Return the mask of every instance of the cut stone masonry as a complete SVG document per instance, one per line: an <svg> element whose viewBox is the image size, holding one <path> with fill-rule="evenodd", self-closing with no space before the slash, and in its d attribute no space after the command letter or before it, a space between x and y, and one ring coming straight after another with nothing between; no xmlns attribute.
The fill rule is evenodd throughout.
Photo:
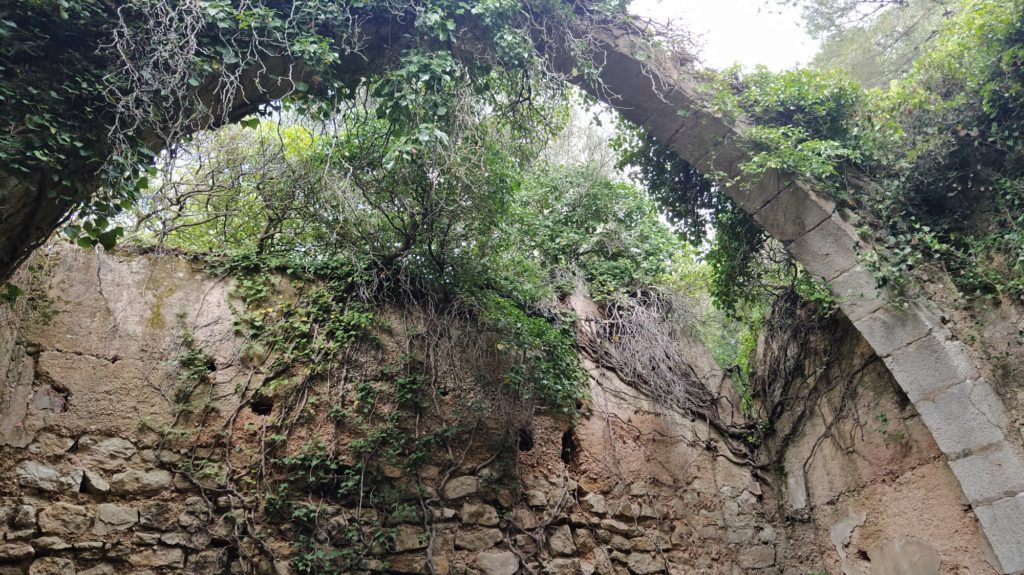
<svg viewBox="0 0 1024 575"><path fill-rule="evenodd" d="M726 192L811 273L829 282L842 310L876 351L915 406L946 456L978 518L1004 573L1024 572L1024 457L1019 446L1007 440L1005 409L965 344L957 340L941 322L942 315L931 301L919 301L904 309L894 304L859 260L858 253L872 249L860 241L854 228L839 215L833 202L793 176L772 170L757 180L741 172L740 167L750 157L740 145L743 128L715 115L704 106L689 67L666 61L666 55L638 45L629 35L610 32L600 39L608 59L601 72L602 90L592 90L652 136L674 148L684 160L723 183Z"/></svg>

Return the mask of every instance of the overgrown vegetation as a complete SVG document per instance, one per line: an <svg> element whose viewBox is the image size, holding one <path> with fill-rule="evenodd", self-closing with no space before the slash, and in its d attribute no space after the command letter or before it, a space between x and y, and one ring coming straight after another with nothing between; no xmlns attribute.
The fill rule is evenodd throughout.
<svg viewBox="0 0 1024 575"><path fill-rule="evenodd" d="M220 448L247 450L261 463L254 472L193 454L181 467L195 479L230 482L293 532L304 550L293 563L302 574L354 568L369 553L394 543L383 518L427 512L423 494L365 488L391 465L416 476L433 453L444 452L450 469L461 461L452 441L481 421L478 402L466 401L465 415L446 421L434 402L445 394L442 372L506 402L509 429L538 410L573 418L586 396L580 349L665 405L708 421L733 443L748 442L757 425L735 429L712 419L718 400L681 358L679 340L699 334L740 385L744 411L752 413L751 358L775 300L814 302L823 313L834 307L826 287L816 282L711 181L662 144L622 125L614 141L620 173L596 162L553 157L551 139L564 138L575 107L545 58L544 48L580 56L590 48L584 25L624 18L622 2L377 2L252 4L203 1L183 6L165 0L27 2L0 10L1 159L13 179L38 181L62 217L78 210L64 234L81 245L110 247L123 236L140 249L180 251L203 259L214 273L233 276L247 384L235 391L260 419L259 446L234 446L235 412L215 435ZM880 283L908 294L924 274L943 273L970 296L1024 298L1024 146L1024 1L964 0L924 54L889 91L869 90L836 71L727 70L707 73L707 104L722 115L749 118L747 177L775 169L800 175L834 200L878 249L865 257ZM211 386L212 364L185 331L173 398L186 421L204 423L215 406L195 393ZM855 2L820 0L809 14L811 27L834 38L860 16L883 23L897 8L864 17ZM321 510L309 494L364 504L381 515L354 518L319 541ZM343 455L316 437L294 437L293 428L318 414L354 436ZM460 346L488 360L488 368L460 371L438 352ZM600 307L604 317L581 326L566 299L587 293ZM382 22L398 40L385 54L364 55ZM409 331L395 336L387 313L416 316ZM378 365L358 364L352 357L374 351L390 355ZM908 68L902 54L889 63L896 78ZM20 289L4 283L0 299L13 302ZM684 313L706 300L715 307L695 316ZM580 58L579 75L593 79L595 70ZM405 343L385 351L384 332ZM258 547L256 525L243 548ZM876 430L890 439L887 420Z"/></svg>
<svg viewBox="0 0 1024 575"><path fill-rule="evenodd" d="M769 167L783 168L817 182L821 190L831 193L844 209L859 214L863 233L879 248L869 261L882 285L905 289L925 266L946 275L969 295L1017 299L1024 295L1020 281L1024 251L1019 232L1021 127L1020 103L1024 4L1010 0L967 0L926 55L918 60L909 74L889 91L862 91L839 73L798 71L773 74L761 69L745 75L732 70L718 75L714 101L722 113L742 113L759 122L749 135L754 158L743 169L754 175Z"/></svg>
<svg viewBox="0 0 1024 575"><path fill-rule="evenodd" d="M340 113L321 120L293 111L275 121L249 122L192 138L140 191L139 202L117 222L128 229L127 242L139 249L183 252L202 259L214 274L232 276L243 363L253 374L244 388L236 390L251 411L268 417L250 456L259 466L226 470L202 459L190 460L186 471L198 479L215 477L246 493L251 508L267 508L280 524L251 525L251 533L291 525L302 550L292 563L303 574L352 569L394 543L388 520L401 514L429 517L425 496L405 490L380 488L390 467L414 478L426 463L457 467L481 424L506 429L501 449L513 449L518 431L537 411L571 419L582 406L587 387L579 356L577 319L565 300L571 294L587 294L603 306L622 308L662 287L674 268L681 243L640 188L618 181L592 163L552 162L544 152L570 119L569 103L552 99L540 102L555 120L544 134L504 116L484 113L489 104L469 91L445 88L434 94L434 105L446 107L443 137L403 138L421 117L382 119L374 109L388 103L369 94ZM325 542L315 537L327 519L311 496L352 503L375 514L354 518ZM450 386L489 398L502 415L483 418L481 402L467 398L455 415L439 407ZM351 438L343 445L295 435L295 430L325 420L336 433ZM671 397L702 393L693 403L703 416L715 406L701 380ZM231 436L236 414L223 414L228 427L217 432L226 450L243 449ZM192 382L191 361L182 360L182 377ZM661 348L648 346L652 358Z"/></svg>

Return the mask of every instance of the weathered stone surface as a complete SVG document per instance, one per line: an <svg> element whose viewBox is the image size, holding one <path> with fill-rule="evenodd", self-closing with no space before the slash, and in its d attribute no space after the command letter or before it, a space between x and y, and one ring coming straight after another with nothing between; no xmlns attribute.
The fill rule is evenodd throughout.
<svg viewBox="0 0 1024 575"><path fill-rule="evenodd" d="M92 531L98 535L103 535L109 532L129 529L137 523L139 519L139 514L136 509L124 506L107 503L98 505L97 510L96 521Z"/></svg>
<svg viewBox="0 0 1024 575"><path fill-rule="evenodd" d="M522 530L527 531L531 530L537 527L539 523L535 514L529 510L523 509L515 509L512 514L512 523Z"/></svg>
<svg viewBox="0 0 1024 575"><path fill-rule="evenodd" d="M20 529L35 528L37 515L35 507L31 505L24 504L16 506L12 521L13 526Z"/></svg>
<svg viewBox="0 0 1024 575"><path fill-rule="evenodd" d="M917 402L929 394L935 393L969 379L977 379L978 373L969 354L961 342L948 341L938 335L930 334L893 353L883 360L894 377L911 400Z"/></svg>
<svg viewBox="0 0 1024 575"><path fill-rule="evenodd" d="M128 556L128 562L134 566L141 567L176 567L181 568L184 564L184 553L181 549L168 547L155 547L155 548L143 550L132 554Z"/></svg>
<svg viewBox="0 0 1024 575"><path fill-rule="evenodd" d="M47 432L40 432L27 448L28 452L36 456L45 458L64 455L74 444L74 440L72 438L60 436Z"/></svg>
<svg viewBox="0 0 1024 575"><path fill-rule="evenodd" d="M1024 570L1024 515L1024 493L1015 496L1003 499L990 504L975 506L975 513L982 526L986 537L1001 564L1004 573L1016 573Z"/></svg>
<svg viewBox="0 0 1024 575"><path fill-rule="evenodd" d="M9 542L4 544L0 544L0 561L14 561L26 559L33 557L35 553L34 548L30 545L22 543L13 543Z"/></svg>
<svg viewBox="0 0 1024 575"><path fill-rule="evenodd" d="M92 520L89 510L85 507L62 502L58 502L40 512L38 519L39 527L43 533L66 537L75 537L85 532Z"/></svg>
<svg viewBox="0 0 1024 575"><path fill-rule="evenodd" d="M29 568L29 575L76 575L77 571L74 562L68 559L52 557L46 557L35 560Z"/></svg>
<svg viewBox="0 0 1024 575"><path fill-rule="evenodd" d="M148 501L140 504L139 508L140 520L140 525L147 528L163 530L172 528L175 523L178 513L178 509L170 503L159 501Z"/></svg>
<svg viewBox="0 0 1024 575"><path fill-rule="evenodd" d="M513 575L519 570L519 560L513 552L509 551L502 551L500 552L485 552L478 554L475 561L475 565L483 575Z"/></svg>
<svg viewBox="0 0 1024 575"><path fill-rule="evenodd" d="M796 240L822 223L835 212L835 204L827 198L816 193L801 182L797 182L786 190L785 194L779 194L753 215L754 219L776 239L784 243Z"/></svg>
<svg viewBox="0 0 1024 575"><path fill-rule="evenodd" d="M830 282L841 274L852 268L858 263L855 249L857 233L834 212L830 217L808 232L788 245L787 249L809 272Z"/></svg>
<svg viewBox="0 0 1024 575"><path fill-rule="evenodd" d="M95 495L105 495L110 491L110 487L109 483L103 475L99 472L95 470L85 469L83 478L82 489L87 493Z"/></svg>
<svg viewBox="0 0 1024 575"><path fill-rule="evenodd" d="M487 504L469 503L465 503L462 508L460 514L463 523L487 526L496 526L499 522L499 518L495 508Z"/></svg>
<svg viewBox="0 0 1024 575"><path fill-rule="evenodd" d="M870 562L870 575L939 575L941 563L939 555L935 549L923 542L912 539L897 538L878 544L867 551Z"/></svg>
<svg viewBox="0 0 1024 575"><path fill-rule="evenodd" d="M450 479L444 486L441 492L442 497L446 499L457 499L476 494L479 490L479 479L474 476L461 476Z"/></svg>
<svg viewBox="0 0 1024 575"><path fill-rule="evenodd" d="M853 319L854 324L875 351L879 357L885 358L894 352L926 336L935 328L941 327L937 318L933 317L931 312L919 306L913 305L906 309L888 303L858 319Z"/></svg>
<svg viewBox="0 0 1024 575"><path fill-rule="evenodd" d="M584 555L588 554L596 548L596 542L592 533L586 529L576 529L573 534L576 545L580 555Z"/></svg>
<svg viewBox="0 0 1024 575"><path fill-rule="evenodd" d="M83 475L83 471L78 469L63 473L55 468L36 461L27 460L19 463L16 468L16 473L19 485L28 488L52 492L75 492L79 490Z"/></svg>
<svg viewBox="0 0 1024 575"><path fill-rule="evenodd" d="M421 529L406 525L398 526L395 541L395 551L401 552L425 548L427 543L426 533Z"/></svg>
<svg viewBox="0 0 1024 575"><path fill-rule="evenodd" d="M78 575L116 575L117 572L111 563L102 563L84 571L79 571Z"/></svg>
<svg viewBox="0 0 1024 575"><path fill-rule="evenodd" d="M120 495L156 495L171 486L172 474L165 470L155 469L147 471L131 470L115 474L110 481L110 488L112 493Z"/></svg>
<svg viewBox="0 0 1024 575"><path fill-rule="evenodd" d="M200 532L193 533L181 532L162 533L159 537L159 541L167 545L181 547L198 550L206 549L210 546L212 539L210 533Z"/></svg>
<svg viewBox="0 0 1024 575"><path fill-rule="evenodd" d="M975 504L987 503L1000 499L1013 496L1024 491L1024 459L1016 449L1006 442L949 462L951 468L958 479L968 500Z"/></svg>
<svg viewBox="0 0 1024 575"><path fill-rule="evenodd" d="M32 546L37 549L41 549L51 551L62 551L73 547L63 539L55 536L45 536L36 539L31 542Z"/></svg>
<svg viewBox="0 0 1024 575"><path fill-rule="evenodd" d="M756 213L775 197L787 191L794 183L793 176L780 170L772 168L767 170L762 175L751 177L742 177L739 182L728 187L727 194L739 204L747 213Z"/></svg>
<svg viewBox="0 0 1024 575"><path fill-rule="evenodd" d="M199 552L189 558L184 572L188 575L219 575L226 572L228 565L228 557L225 549L212 549Z"/></svg>
<svg viewBox="0 0 1024 575"><path fill-rule="evenodd" d="M433 571L429 566L426 557L413 555L390 557L388 572L407 574L421 574L448 575L450 572L450 565L446 557L439 556L433 558L432 563Z"/></svg>
<svg viewBox="0 0 1024 575"><path fill-rule="evenodd" d="M473 551L481 551L493 547L499 542L504 540L504 534L498 529L493 529L460 530L455 537L455 548Z"/></svg>
<svg viewBox="0 0 1024 575"><path fill-rule="evenodd" d="M862 264L858 264L833 279L830 283L833 295L843 312L851 321L855 322L876 311L888 302L888 296L877 287L877 280L874 274Z"/></svg>
<svg viewBox="0 0 1024 575"><path fill-rule="evenodd" d="M576 547L569 525L561 525L554 528L548 537L548 547L551 554L555 556L568 556L576 554Z"/></svg>
<svg viewBox="0 0 1024 575"><path fill-rule="evenodd" d="M757 569L770 567L776 564L776 551L774 545L758 545L741 550L738 558L740 566L746 569Z"/></svg>
<svg viewBox="0 0 1024 575"><path fill-rule="evenodd" d="M630 553L626 559L627 566L631 572L637 575L651 575L657 573L663 573L666 567L664 560L660 557L653 554L645 553Z"/></svg>
<svg viewBox="0 0 1024 575"><path fill-rule="evenodd" d="M600 522L600 527L610 532L628 537L633 537L639 535L639 530L635 527L618 520L610 519L605 519Z"/></svg>
<svg viewBox="0 0 1024 575"><path fill-rule="evenodd" d="M80 456L87 466L101 469L109 472L124 469L127 460L136 454L136 448L134 444L125 439L117 437L107 437L86 435L79 439L78 450Z"/></svg>
<svg viewBox="0 0 1024 575"><path fill-rule="evenodd" d="M915 407L942 451L953 459L969 451L1005 441L1004 432L1010 423L1001 400L986 382L975 380L968 380L952 387L935 396L930 396L917 402Z"/></svg>
<svg viewBox="0 0 1024 575"><path fill-rule="evenodd" d="M602 515L607 513L607 507L605 498L601 495L597 493L590 493L581 499L580 502L581 507L586 511L593 514Z"/></svg>
<svg viewBox="0 0 1024 575"><path fill-rule="evenodd" d="M558 558L544 562L543 573L546 575L577 575L582 572L582 568L578 559Z"/></svg>
<svg viewBox="0 0 1024 575"><path fill-rule="evenodd" d="M547 495L544 491L537 489L530 490L527 490L524 494L527 505L534 507L545 507L548 503Z"/></svg>

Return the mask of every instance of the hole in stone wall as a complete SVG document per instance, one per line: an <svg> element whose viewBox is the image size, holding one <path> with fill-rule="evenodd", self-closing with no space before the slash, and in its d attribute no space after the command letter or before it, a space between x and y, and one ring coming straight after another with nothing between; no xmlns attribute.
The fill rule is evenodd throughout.
<svg viewBox="0 0 1024 575"><path fill-rule="evenodd" d="M268 415L272 412L274 404L274 398L260 394L253 397L249 405L252 412L258 415Z"/></svg>
<svg viewBox="0 0 1024 575"><path fill-rule="evenodd" d="M522 452L528 452L534 447L534 443L531 429L525 428L520 428L518 432L518 450Z"/></svg>
<svg viewBox="0 0 1024 575"><path fill-rule="evenodd" d="M578 444L574 432L574 428L570 427L563 433L561 443L561 459L566 465L575 463L578 450Z"/></svg>

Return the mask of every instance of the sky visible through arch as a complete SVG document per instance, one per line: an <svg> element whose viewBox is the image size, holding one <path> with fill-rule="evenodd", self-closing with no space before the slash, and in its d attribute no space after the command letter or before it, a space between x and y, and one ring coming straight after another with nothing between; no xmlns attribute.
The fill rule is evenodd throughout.
<svg viewBox="0 0 1024 575"><path fill-rule="evenodd" d="M702 48L700 53L703 64L715 68L722 68L738 62L748 68L762 64L774 70L783 70L809 62L817 50L818 42L807 35L802 26L799 9L790 7L780 7L766 0L634 0L629 10L635 14L661 21L670 20L694 34Z"/></svg>

